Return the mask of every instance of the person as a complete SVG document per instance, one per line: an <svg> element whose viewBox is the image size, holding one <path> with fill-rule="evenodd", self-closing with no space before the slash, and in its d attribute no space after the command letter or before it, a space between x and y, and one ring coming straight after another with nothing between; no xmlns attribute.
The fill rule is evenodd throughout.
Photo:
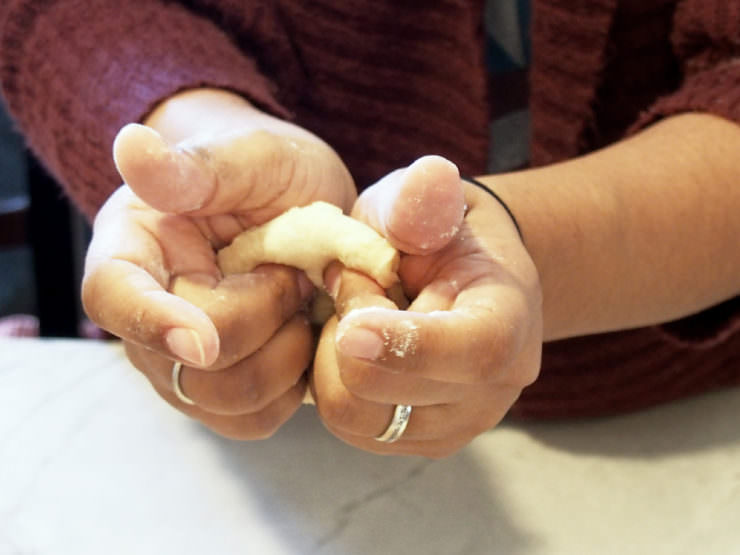
<svg viewBox="0 0 740 555"><path fill-rule="evenodd" d="M309 387L324 425L344 442L375 453L441 457L453 453L508 415L543 418L613 414L740 382L740 218L739 162L740 72L731 47L740 41L740 7L735 1L533 0L530 169L485 176L490 106L481 28L483 3L469 0L438 3L423 9L405 3L149 2L133 9L98 0L48 3L12 0L0 8L2 89L12 113L33 147L95 226L82 291L89 317L124 340L129 358L165 400L225 436L248 439L269 437L296 411ZM214 251L241 230L316 199L330 201L379 230L404 253L399 274L412 305L402 312L365 276L332 266L324 277L338 314L323 328L317 347L302 309L314 291L299 270L266 264L252 273L223 278L214 263ZM445 244L426 250L413 222L428 221L461 194L467 209L459 232ZM498 197L459 177L473 174ZM424 201L413 219L406 218L419 194Z"/></svg>

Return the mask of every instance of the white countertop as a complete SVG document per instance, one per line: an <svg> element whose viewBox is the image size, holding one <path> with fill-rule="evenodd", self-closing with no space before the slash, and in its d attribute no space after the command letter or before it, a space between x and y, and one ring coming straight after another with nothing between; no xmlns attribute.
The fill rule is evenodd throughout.
<svg viewBox="0 0 740 555"><path fill-rule="evenodd" d="M740 553L740 390L725 391L623 417L579 422L536 424L506 423L484 435L454 457L440 461L373 456L345 446L324 430L312 407L306 406L273 438L264 442L240 443L219 438L159 400L143 377L130 367L117 343L8 339L0 341L0 554L25 554L323 554L677 554Z"/></svg>

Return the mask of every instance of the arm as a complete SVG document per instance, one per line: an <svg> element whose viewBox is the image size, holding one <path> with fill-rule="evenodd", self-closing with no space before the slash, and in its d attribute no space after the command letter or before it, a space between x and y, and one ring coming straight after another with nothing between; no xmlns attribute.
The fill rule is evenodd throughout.
<svg viewBox="0 0 740 555"><path fill-rule="evenodd" d="M0 81L9 109L33 149L86 215L91 218L120 182L110 156L111 145L118 130L127 123L142 120L159 102L184 89L208 86L236 91L260 108L281 116L287 115L284 95L277 99L274 81L280 80L280 92L294 88L285 71L278 75L265 75L257 68L271 55L270 68L289 68L295 62L280 45L288 42L287 34L266 37L252 17L258 8L247 3L240 13L242 18L239 33L249 35L250 50L237 41L236 31L220 28L216 23L176 2L152 1L133 5L96 0L52 2L40 0L9 0L0 7ZM260 14L270 21L277 16L268 10ZM274 31L282 29L278 20L268 27ZM271 46L270 50L261 47L268 39Z"/></svg>
<svg viewBox="0 0 740 555"><path fill-rule="evenodd" d="M269 436L300 406L306 384L304 373L312 354L311 331L302 309L314 286L298 272L284 266L265 265L244 274L224 276L216 264L215 250L246 228L270 219L292 206L323 199L349 209L356 195L352 180L338 156L325 143L307 131L260 112L237 94L211 89L200 89L179 93L161 104L146 121L153 127L132 124L121 129L113 147L116 164L126 183L106 202L97 215L86 262L82 291L84 307L92 320L125 340L128 357L165 400L223 435L247 440ZM177 378L171 377L173 358L185 365ZM175 393L174 379L194 404L190 405Z"/></svg>
<svg viewBox="0 0 740 555"><path fill-rule="evenodd" d="M372 452L447 455L498 421L525 388L537 378L543 340L644 325L687 315L740 293L737 164L740 131L731 121L740 121L740 65L728 56L727 44L738 44L721 33L738 33L736 2L685 0L677 20L680 33L697 55L685 49L686 78L681 89L655 103L634 127L647 129L620 144L568 162L522 173L482 178L506 200L519 220L529 250L524 250L506 213L489 194L466 187L467 214L460 234L451 246L430 257L403 257L401 276L414 301L408 312L353 310L356 306L383 306L383 299L371 299L370 288L345 277L328 290L336 292L339 321L335 330L325 328L314 366L312 385L318 409L328 428L344 440ZM603 413L626 407L642 406L730 381L729 374L738 374L734 358L725 357L737 344L737 332L714 361L694 349L671 350L655 341L640 341L639 346L663 347L659 357L645 350L634 352L635 342L612 342L627 349L619 364L629 357L644 359L636 374L630 365L620 381L613 377L623 369L613 366L604 372L613 336L607 336L591 350L606 347L606 356L581 356L591 342L561 342L560 371L543 376L545 386L530 399L524 413L537 415ZM414 411L403 437L391 446L373 439L385 429L397 404L413 404ZM373 201L364 193L357 202L356 215L372 223ZM414 345L398 357L393 345ZM366 331L378 332L384 341L374 341ZM403 236L403 230L394 229L389 238ZM545 306L539 305L540 277ZM652 367L657 361L666 362L666 368Z"/></svg>
<svg viewBox="0 0 740 555"><path fill-rule="evenodd" d="M740 294L740 188L736 182L740 169L740 126L706 114L687 114L668 118L628 140L581 158L540 169L481 178L506 200L522 226L528 249L540 273L544 297L545 339L552 339L641 326L676 319Z"/></svg>
<svg viewBox="0 0 740 555"><path fill-rule="evenodd" d="M536 170L482 178L508 203L522 228L526 250L503 206L482 190L465 185L467 213L459 232L447 247L424 256L404 255L398 275L413 302L407 311L394 310L376 289L345 273L338 282L328 279L328 290L334 293L339 318L324 329L314 364L311 387L320 414L328 428L348 443L375 452L446 456L499 422L522 392L538 378L542 341L666 321L701 309L740 293L740 221L740 190L735 183L735 153L740 146L740 130L734 124L705 114L672 117L624 142L588 156ZM403 204L378 193L394 183L382 181L361 195L352 213L385 234L394 244L413 235L406 218L392 218ZM402 438L393 445L377 441L398 404L412 404L414 413ZM457 180L438 168L428 168L422 174L428 185L444 180L451 189ZM423 206L432 218L439 207L430 203ZM374 214L389 214L384 225ZM584 374L573 378L591 384Z"/></svg>

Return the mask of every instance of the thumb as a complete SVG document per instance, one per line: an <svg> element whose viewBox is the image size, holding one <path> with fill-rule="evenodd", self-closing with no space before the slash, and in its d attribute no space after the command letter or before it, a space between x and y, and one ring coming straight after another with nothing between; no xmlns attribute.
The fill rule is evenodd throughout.
<svg viewBox="0 0 740 555"><path fill-rule="evenodd" d="M328 156L329 148L317 141L256 128L246 128L214 135L197 136L172 146L154 129L140 124L129 124L122 128L114 141L113 154L119 173L138 197L157 210L200 217L228 214L248 215L251 224L258 224L273 218L292 206L303 205L315 200L341 201L345 192L341 187L316 187L312 179L313 175L345 176L343 166Z"/></svg>
<svg viewBox="0 0 740 555"><path fill-rule="evenodd" d="M122 178L139 197L152 207L163 212L174 213L192 212L202 208L214 194L216 187L216 177L213 171L192 154L183 149L170 146L159 133L150 127L138 124L129 124L121 129L115 139L113 146L113 155L116 166Z"/></svg>
<svg viewBox="0 0 740 555"><path fill-rule="evenodd" d="M366 190L358 199L352 212L352 216L368 224L388 239L395 248L408 254L427 254L435 252L445 247L456 234L462 224L465 208L464 191L457 167L451 162L439 156L424 156L406 168L394 171Z"/></svg>

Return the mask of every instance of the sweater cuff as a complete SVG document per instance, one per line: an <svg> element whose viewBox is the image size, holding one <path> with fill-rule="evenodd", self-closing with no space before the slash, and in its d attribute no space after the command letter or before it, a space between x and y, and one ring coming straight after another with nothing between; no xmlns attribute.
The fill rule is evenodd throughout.
<svg viewBox="0 0 740 555"><path fill-rule="evenodd" d="M145 2L132 4L95 0L58 2L48 5L26 2L7 13L0 52L0 75L10 111L25 134L31 147L85 215L91 219L106 199L121 182L113 164L111 149L116 133L126 123L140 121L160 102L178 91L200 87L223 88L242 94L260 108L285 118L290 113L276 98L277 88L258 69L257 64L210 20L196 15L176 3Z"/></svg>
<svg viewBox="0 0 740 555"><path fill-rule="evenodd" d="M710 113L740 124L740 60L728 60L716 66L687 76L682 86L675 92L659 99L647 110L642 114L630 129L631 134L638 131L666 117L688 112L699 112Z"/></svg>
<svg viewBox="0 0 740 555"><path fill-rule="evenodd" d="M674 93L660 99L644 113L630 129L630 133L634 133L666 117L688 112L700 112L709 113L735 122L740 123L740 62L731 60L711 68L700 71L687 77L682 86ZM736 297L695 315L659 326L659 330L670 340L683 346L707 349L727 340L731 335L740 334L740 297Z"/></svg>

